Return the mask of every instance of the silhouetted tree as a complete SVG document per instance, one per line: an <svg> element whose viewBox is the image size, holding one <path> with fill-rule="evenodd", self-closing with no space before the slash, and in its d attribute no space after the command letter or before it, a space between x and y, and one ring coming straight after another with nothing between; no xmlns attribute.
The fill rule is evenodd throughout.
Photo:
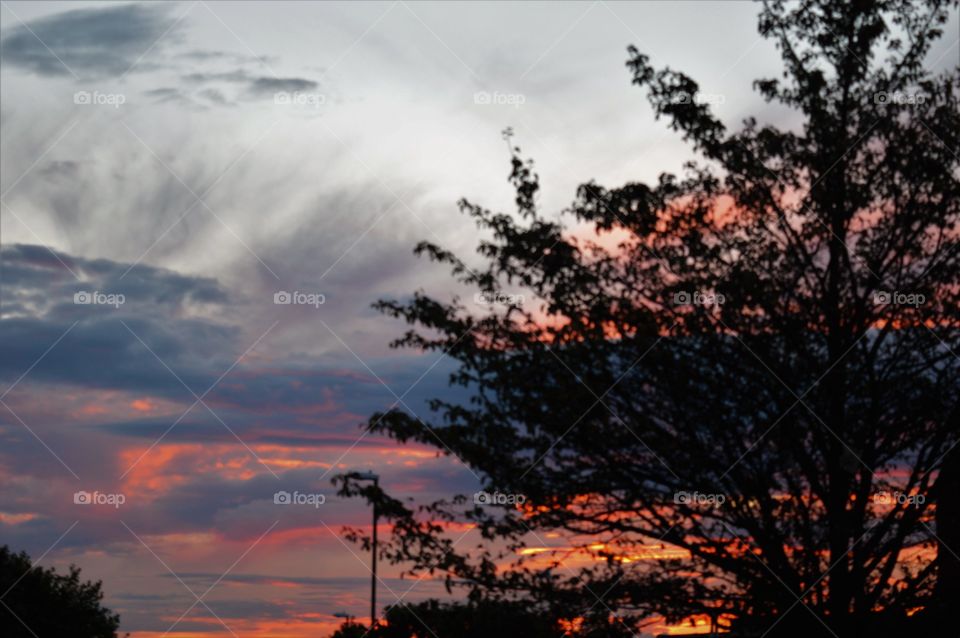
<svg viewBox="0 0 960 638"><path fill-rule="evenodd" d="M365 638L369 636L373 638L374 634L368 627L353 620L346 620L329 638Z"/></svg>
<svg viewBox="0 0 960 638"><path fill-rule="evenodd" d="M514 638L600 638L626 638L631 635L623 626L611 625L602 630L585 628L569 623L525 601L484 600L461 603L430 600L419 603L387 606L383 622L371 631L356 622L346 621L331 638L447 638Z"/></svg>
<svg viewBox="0 0 960 638"><path fill-rule="evenodd" d="M6 545L0 548L0 635L11 638L116 638L120 617L101 605L103 595L100 582L80 581L80 568L71 566L68 575L59 574L53 569L34 566L25 552L12 553Z"/></svg>
<svg viewBox="0 0 960 638"><path fill-rule="evenodd" d="M632 182L616 188L584 183L562 221L549 220L537 208L538 176L516 148L510 149L518 215L498 214L465 200L460 207L485 234L478 250L485 264L476 269L436 244L420 243L415 252L451 266L456 279L494 302L488 309L417 293L409 300L379 302L380 310L416 325L393 345L445 352L460 364L450 381L472 391L468 405L436 397L430 423L398 409L371 416L369 429L452 452L484 477L486 490L526 496L525 505L477 506L461 497L412 509L386 496L344 486L344 493L373 497L396 528L384 556L487 593L521 592L590 618L617 613L631 627L652 614L674 619L723 611L744 632L808 636L896 632L910 614L931 603L937 571L933 489L943 458L960 437L960 250L960 68L934 75L924 62L954 2L883 0L764 3L758 29L782 51L784 77L754 82L762 98L792 110L794 126L784 129L749 118L734 133L714 117L694 80L675 70L654 68L645 55L630 47L628 69L653 106L705 161L687 164L683 176L663 173L654 184ZM569 549L596 558L593 567L568 570L538 554L518 557L518 549L546 532L562 533ZM443 529L447 521L475 522L488 543L461 552ZM690 558L643 560L658 544L683 549Z"/></svg>

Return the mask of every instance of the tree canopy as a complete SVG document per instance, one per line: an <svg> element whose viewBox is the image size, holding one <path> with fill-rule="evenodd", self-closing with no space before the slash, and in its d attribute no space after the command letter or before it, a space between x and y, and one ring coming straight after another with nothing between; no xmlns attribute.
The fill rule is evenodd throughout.
<svg viewBox="0 0 960 638"><path fill-rule="evenodd" d="M71 566L68 574L58 574L55 569L35 566L25 552L13 553L6 545L0 548L0 634L8 638L56 638L68 636L78 638L116 638L120 617L101 605L103 594L100 582L81 581L79 568Z"/></svg>

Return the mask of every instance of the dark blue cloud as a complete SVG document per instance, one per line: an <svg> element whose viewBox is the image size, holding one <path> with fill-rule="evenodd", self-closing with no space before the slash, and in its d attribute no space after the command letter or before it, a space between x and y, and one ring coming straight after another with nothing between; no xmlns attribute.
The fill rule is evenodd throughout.
<svg viewBox="0 0 960 638"><path fill-rule="evenodd" d="M17 245L0 247L4 281L0 296L4 319L0 324L0 380L12 385L27 369L31 371L19 390L34 393L44 392L41 387L120 391L173 401L186 407L213 386L205 401L218 416L197 405L168 435L171 442L234 442L233 436L216 417L225 420L246 442L318 448L349 444L372 413L393 407L410 410L429 422L427 400L440 395L449 400L466 399L466 392L447 383L455 364L432 353L386 358L371 357L361 364L337 344L337 356L282 355L244 361L220 379L251 344L252 338L241 339L242 327L223 318L242 320L248 308L242 296L231 296L212 278L190 276L142 264L134 266L104 259L86 259L41 246ZM171 426L173 417L146 415L141 419L106 419L98 427L104 433L154 440ZM123 295L122 305L76 303L76 294ZM268 342L258 345L257 354L271 354ZM326 339L326 331L314 328Z"/></svg>
<svg viewBox="0 0 960 638"><path fill-rule="evenodd" d="M237 348L238 327L202 317L204 311L223 307L230 297L214 279L186 276L169 270L142 265L133 266L104 259L87 259L64 254L42 246L14 245L0 248L3 271L3 285L0 297L4 319L0 325L0 347L5 355L0 361L0 379L11 383L43 357L31 372L29 380L106 389L140 390L172 398L183 398L187 390L164 365L169 366L196 393L204 391L231 362L230 357ZM93 300L104 303L82 303Z"/></svg>
<svg viewBox="0 0 960 638"><path fill-rule="evenodd" d="M175 18L170 11L171 7L158 3L154 4L129 4L100 8L72 10L33 20L10 28L0 41L6 62L42 76L60 76L73 74L94 78L124 74L154 45L163 46L162 39L176 38Z"/></svg>

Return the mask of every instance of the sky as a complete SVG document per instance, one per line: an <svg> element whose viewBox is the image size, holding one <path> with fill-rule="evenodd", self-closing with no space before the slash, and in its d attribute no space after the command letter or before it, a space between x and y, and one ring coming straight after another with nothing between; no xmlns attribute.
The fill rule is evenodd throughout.
<svg viewBox="0 0 960 638"><path fill-rule="evenodd" d="M107 602L133 637L319 636L340 623L334 613L367 614L369 578L367 556L340 536L343 525L369 526L369 509L335 497L330 477L348 470L376 470L389 493L421 502L477 490L480 478L456 459L361 432L370 414L397 405L429 421L427 398L460 396L447 383L452 364L439 355L389 349L407 327L370 308L378 298L408 298L415 290L476 304L472 294L453 285L446 269L412 255L420 240L435 241L475 263L476 230L455 206L460 197L508 212L513 208L504 128L538 165L542 210L556 216L572 201L577 185L592 179L609 186L679 171L691 152L653 113L625 67L627 45L694 77L722 120L732 127L749 115L783 126L795 125L794 115L762 102L751 81L780 74L778 51L756 32L757 6L747 2L381 3L246 2L118 3L0 2L0 479L0 543L27 551L47 566L81 565L85 577L103 579ZM380 606L440 594L438 582L398 580L396 568L385 568ZM956 63L956 15L931 55L936 67ZM322 495L324 503L274 503L277 492Z"/></svg>

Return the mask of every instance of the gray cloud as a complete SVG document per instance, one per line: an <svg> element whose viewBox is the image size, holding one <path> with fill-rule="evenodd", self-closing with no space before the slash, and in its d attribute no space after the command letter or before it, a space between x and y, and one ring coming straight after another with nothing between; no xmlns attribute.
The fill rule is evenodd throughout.
<svg viewBox="0 0 960 638"><path fill-rule="evenodd" d="M208 62L206 61L226 61L238 64L247 64L251 63L266 64L276 64L280 59L276 56L261 55L263 56L243 55L225 51L211 50L196 49L180 53L174 57L192 61Z"/></svg>
<svg viewBox="0 0 960 638"><path fill-rule="evenodd" d="M143 95L154 98L155 102L160 103L174 102L186 105L192 104L192 101L178 89L171 87L161 87L145 91Z"/></svg>
<svg viewBox="0 0 960 638"><path fill-rule="evenodd" d="M124 74L155 42L157 47L163 47L163 39L175 38L174 18L168 7L160 4L130 4L99 9L77 9L30 21L26 24L12 27L0 42L6 62L40 75L57 76L76 74L90 78L104 77Z"/></svg>
<svg viewBox="0 0 960 638"><path fill-rule="evenodd" d="M258 96L269 95L279 92L302 92L315 90L318 86L317 82L300 78L282 78L258 77L252 79L248 87L248 91L253 94Z"/></svg>
<svg viewBox="0 0 960 638"><path fill-rule="evenodd" d="M47 178L54 179L61 177L74 177L77 173L80 167L80 163L76 161L65 160L55 161L48 164L39 170L40 174Z"/></svg>
<svg viewBox="0 0 960 638"><path fill-rule="evenodd" d="M319 87L318 82L300 77L288 77L284 78L253 75L242 69L229 71L209 72L196 72L185 75L182 79L189 84L214 84L218 83L239 84L245 85L245 93L248 98L272 97L275 93L284 92L290 93L314 91Z"/></svg>
<svg viewBox="0 0 960 638"><path fill-rule="evenodd" d="M210 102L219 105L229 105L230 103L225 96L222 91L214 88L206 88L208 89L201 90L198 95L205 98Z"/></svg>
<svg viewBox="0 0 960 638"><path fill-rule="evenodd" d="M250 80L250 76L245 70L233 70L235 71L211 72L195 72L183 76L184 81L191 83L224 82L246 82Z"/></svg>

